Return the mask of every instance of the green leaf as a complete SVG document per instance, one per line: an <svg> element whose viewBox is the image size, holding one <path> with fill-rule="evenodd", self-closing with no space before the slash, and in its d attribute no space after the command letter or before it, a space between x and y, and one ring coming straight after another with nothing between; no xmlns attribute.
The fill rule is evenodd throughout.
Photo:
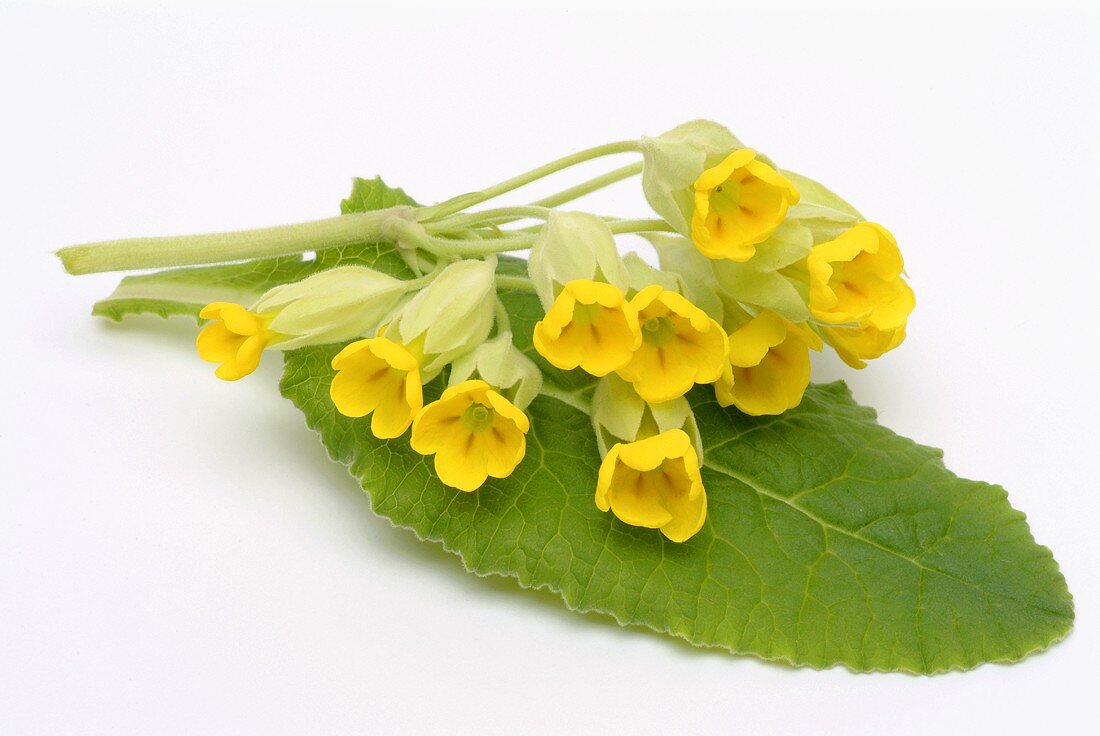
<svg viewBox="0 0 1100 736"><path fill-rule="evenodd" d="M327 396L335 346L288 352L282 390L303 412L334 460L345 464L369 494L376 512L459 555L472 572L516 577L522 587L549 587L573 610L606 612L622 624L639 624L702 645L815 667L843 664L855 670L895 670L924 673L971 667L986 661L1014 661L1048 646L1068 633L1073 617L1071 598L1049 550L1034 543L1022 514L1010 507L1002 488L957 478L943 467L938 451L918 445L877 425L871 410L855 405L843 383L811 387L801 407L780 417L752 418L719 407L704 389L692 396L706 451L704 474L710 512L704 530L684 544L670 543L653 530L630 527L595 508L594 493L599 456L588 418L570 391L539 397L529 408L532 424L526 457L512 477L490 482L470 495L441 485L427 460L409 449L406 438L382 442L371 435L368 422L347 419L336 412Z"/></svg>
<svg viewBox="0 0 1100 736"><path fill-rule="evenodd" d="M372 179L353 178L353 188L351 194L341 202L341 214L371 211L401 205L415 206L417 203L400 188L389 188L379 176Z"/></svg>

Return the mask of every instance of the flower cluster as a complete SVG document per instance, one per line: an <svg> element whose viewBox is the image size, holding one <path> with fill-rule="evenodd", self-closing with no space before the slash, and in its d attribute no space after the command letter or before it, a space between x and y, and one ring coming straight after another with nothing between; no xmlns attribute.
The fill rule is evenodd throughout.
<svg viewBox="0 0 1100 736"><path fill-rule="evenodd" d="M580 371L595 377L590 410L601 462L593 503L629 525L653 528L675 543L689 539L705 524L707 500L701 473L704 447L687 394L697 384L711 385L717 404L754 416L780 414L800 404L811 377L811 353L830 345L847 364L858 369L902 343L914 300L895 238L820 184L780 168L715 123L695 121L653 138L602 147L593 154L640 152L643 161L542 201L556 204L615 180L641 172L643 193L659 220L624 220L536 205L475 211L466 209L534 178L521 176L492 189L425 208L402 208L376 222L378 232L391 238L417 278L404 280L360 266L340 266L271 290L249 308L225 302L209 304L200 315L211 321L197 337L200 356L218 364L217 376L233 381L255 370L265 349L290 350L309 345L344 344L331 361L330 398L338 411L349 418L370 418L370 430L378 439L396 439L409 431L412 450L433 458L440 481L465 492L511 474L523 460L530 423L525 410L543 388L544 371ZM498 289L533 292L541 305L541 317L529 330L533 355L518 350ZM618 250L616 236L638 232L653 245L658 267ZM525 276L516 268L523 261L497 262L497 252L530 248ZM540 219L536 228L503 229L510 221ZM425 404L426 385L437 398Z"/></svg>

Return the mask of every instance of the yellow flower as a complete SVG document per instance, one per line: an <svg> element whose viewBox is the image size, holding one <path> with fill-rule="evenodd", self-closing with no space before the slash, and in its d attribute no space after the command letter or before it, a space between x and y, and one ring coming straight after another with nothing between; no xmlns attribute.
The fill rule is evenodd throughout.
<svg viewBox="0 0 1100 736"><path fill-rule="evenodd" d="M345 416L356 418L372 413L371 430L377 438L394 438L403 434L423 406L422 386L419 362L407 348L382 336L356 341L343 348L332 360L332 368L338 372L331 382L330 395L338 411Z"/></svg>
<svg viewBox="0 0 1100 736"><path fill-rule="evenodd" d="M904 324L898 328L882 330L870 325L858 327L827 327L822 330L826 338L842 360L853 368L861 369L867 366L865 360L877 358L901 344L906 336L906 328Z"/></svg>
<svg viewBox="0 0 1100 736"><path fill-rule="evenodd" d="M627 301L621 290L610 284L585 280L573 280L565 285L544 317L534 328L533 340L536 350L555 367L568 370L579 367L595 376L603 376L626 365L642 340L635 310Z"/></svg>
<svg viewBox="0 0 1100 736"><path fill-rule="evenodd" d="M706 497L701 477L698 456L688 435L678 428L645 439L614 445L604 459L599 471L595 502L602 511L610 510L622 521L631 525L659 529L669 540L682 543L699 531L706 518Z"/></svg>
<svg viewBox="0 0 1100 736"><path fill-rule="evenodd" d="M766 240L784 219L789 206L798 203L799 194L794 185L770 166L757 158L755 150L743 148L733 152L720 163L704 171L694 183L695 206L691 223L692 240L703 254L713 259L726 259L741 262L751 259L756 251L756 245Z"/></svg>
<svg viewBox="0 0 1100 736"><path fill-rule="evenodd" d="M204 361L221 364L215 371L216 376L227 381L237 380L253 372L259 365L263 350L271 343L283 337L268 330L269 318L252 312L239 304L224 302L214 302L201 309L200 317L212 321L199 332L196 344L200 356Z"/></svg>
<svg viewBox="0 0 1100 736"><path fill-rule="evenodd" d="M629 303L636 310L642 341L627 365L617 371L619 376L632 383L638 394L649 403L662 403L682 396L696 383L711 383L719 379L726 363L727 349L726 336L721 326L680 294L663 289L659 284L642 289Z"/></svg>
<svg viewBox="0 0 1100 736"><path fill-rule="evenodd" d="M443 483L466 492L475 491L488 477L503 478L511 474L525 454L525 435L529 429L529 420L525 414L482 380L467 380L445 390L440 399L423 408L417 415L413 424L411 445L414 450L424 455L435 454L434 465L438 476Z"/></svg>
<svg viewBox="0 0 1100 736"><path fill-rule="evenodd" d="M815 246L806 260L810 279L809 306L814 318L831 325L822 331L846 362L857 368L864 367L863 359L874 358L895 347L904 339L907 320L915 305L915 298L912 290L902 277L903 261L895 239L884 227L863 221L834 239Z"/></svg>
<svg viewBox="0 0 1100 736"><path fill-rule="evenodd" d="M729 335L729 363L726 371L715 386L717 401L723 406L733 405L748 415L777 415L799 404L809 382L811 370L809 349L821 350L821 339L806 326L790 323L772 311L765 310Z"/></svg>

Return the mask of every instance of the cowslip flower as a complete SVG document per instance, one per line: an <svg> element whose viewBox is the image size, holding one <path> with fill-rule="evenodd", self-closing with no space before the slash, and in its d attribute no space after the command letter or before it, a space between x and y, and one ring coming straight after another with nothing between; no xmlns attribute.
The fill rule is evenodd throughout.
<svg viewBox="0 0 1100 736"><path fill-rule="evenodd" d="M658 284L642 289L629 303L636 312L642 340L628 363L617 371L618 375L632 384L639 395L649 403L666 402L683 395L696 383L711 383L719 379L726 363L727 339L722 327L701 309L676 292L666 290Z"/></svg>
<svg viewBox="0 0 1100 736"><path fill-rule="evenodd" d="M585 280L576 280L566 283L543 319L534 326L533 343L539 354L556 367L568 370L579 367L594 376L603 376L626 365L642 341L635 308L626 300L622 291L611 284Z"/></svg>
<svg viewBox="0 0 1100 736"><path fill-rule="evenodd" d="M758 159L755 150L744 148L733 152L720 163L703 171L694 184L694 211L691 223L692 240L703 254L713 259L727 259L740 262L747 261L755 255L756 245L766 240L784 219L789 206L798 203L799 193L793 184L768 164Z"/></svg>
<svg viewBox="0 0 1100 736"><path fill-rule="evenodd" d="M855 327L823 327L822 333L843 361L851 367L858 369L866 367L866 360L876 358L895 348L905 340L906 328L904 324L897 328L883 330L870 325Z"/></svg>
<svg viewBox="0 0 1100 736"><path fill-rule="evenodd" d="M630 525L659 529L671 541L684 542L700 530L706 518L706 497L700 473L699 457L688 435L678 428L640 440L614 445L604 459L599 471L595 501L602 511L611 510L617 518Z"/></svg>
<svg viewBox="0 0 1100 736"><path fill-rule="evenodd" d="M912 290L902 277L904 263L895 239L885 228L874 223L861 222L834 239L814 246L807 259L809 278L809 305L812 316L829 325L822 331L845 361L857 368L865 367L864 359L874 358L895 347L904 339L907 320L915 305L915 298Z"/></svg>
<svg viewBox="0 0 1100 736"><path fill-rule="evenodd" d="M483 380L467 380L446 389L438 400L429 404L418 413L413 424L411 443L413 449L423 455L435 455L434 464L437 475L443 483L466 492L474 491L482 485L488 477L503 478L511 474L524 456L526 447L525 437L530 425L526 415Z"/></svg>
<svg viewBox="0 0 1100 736"><path fill-rule="evenodd" d="M241 305L227 302L214 302L201 309L200 317L212 321L200 331L196 341L196 346L200 356L204 361L221 364L214 372L218 378L228 381L235 381L253 372L259 365L263 350L270 344L279 340L282 336L269 329L270 317L250 311Z"/></svg>
<svg viewBox="0 0 1100 736"><path fill-rule="evenodd" d="M376 337L356 341L344 347L332 360L332 368L337 371L330 385L330 396L338 411L345 416L357 418L372 414L371 431L378 438L395 438L404 433L423 406L423 395L419 361L407 347L384 337Z"/></svg>
<svg viewBox="0 0 1100 736"><path fill-rule="evenodd" d="M549 310L565 284L577 280L605 282L626 292L630 280L623 261L618 251L612 231L603 219L587 213L552 211L532 246L527 263L527 269L534 288L545 310Z"/></svg>
<svg viewBox="0 0 1100 736"><path fill-rule="evenodd" d="M789 322L770 310L764 310L729 335L729 362L726 370L715 386L716 398L721 406L733 405L748 415L777 415L798 406L809 383L811 371L809 349L820 350L822 346L821 338L804 325L797 325Z"/></svg>

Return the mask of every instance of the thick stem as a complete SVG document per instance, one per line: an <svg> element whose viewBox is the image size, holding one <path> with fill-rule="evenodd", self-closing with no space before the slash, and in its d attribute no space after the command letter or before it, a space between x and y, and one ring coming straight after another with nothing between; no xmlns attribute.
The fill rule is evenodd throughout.
<svg viewBox="0 0 1100 736"><path fill-rule="evenodd" d="M197 265L289 255L379 240L383 238L383 223L389 218L408 219L397 214L397 210L412 211L405 207L361 213L354 213L316 221L250 230L208 234L126 239L70 246L56 252L68 272L77 275L97 272Z"/></svg>

